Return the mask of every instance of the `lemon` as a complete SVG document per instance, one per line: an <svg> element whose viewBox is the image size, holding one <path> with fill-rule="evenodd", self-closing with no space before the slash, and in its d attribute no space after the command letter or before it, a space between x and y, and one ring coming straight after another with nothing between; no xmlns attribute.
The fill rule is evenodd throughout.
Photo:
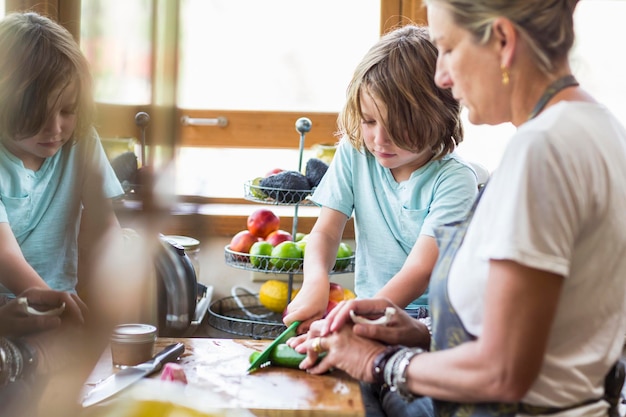
<svg viewBox="0 0 626 417"><path fill-rule="evenodd" d="M269 280L262 284L259 293L259 300L264 307L273 312L281 313L285 310L287 303L288 284L289 283L277 280ZM299 289L292 288L292 300L299 290Z"/></svg>

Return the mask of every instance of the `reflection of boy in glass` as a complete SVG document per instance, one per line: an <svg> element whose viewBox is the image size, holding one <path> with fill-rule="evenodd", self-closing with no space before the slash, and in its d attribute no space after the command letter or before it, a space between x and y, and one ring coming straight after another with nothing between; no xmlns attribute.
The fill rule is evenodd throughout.
<svg viewBox="0 0 626 417"><path fill-rule="evenodd" d="M109 199L124 193L105 155L97 135L92 127L93 102L88 64L70 33L51 20L34 13L13 13L0 20L0 270L4 271L0 279L0 294L19 294L30 286L75 292L78 279L78 240L81 227L96 237L119 228ZM81 234L81 244L84 236L88 248L89 236Z"/></svg>

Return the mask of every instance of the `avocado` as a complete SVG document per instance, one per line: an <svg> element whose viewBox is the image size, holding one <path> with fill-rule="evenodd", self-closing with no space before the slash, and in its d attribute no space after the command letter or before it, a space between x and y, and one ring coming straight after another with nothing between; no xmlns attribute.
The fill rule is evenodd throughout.
<svg viewBox="0 0 626 417"><path fill-rule="evenodd" d="M134 152L129 151L124 153L123 153L116 157L110 162L113 169L125 192L128 192L132 185L136 183L138 171L138 162L137 157Z"/></svg>
<svg viewBox="0 0 626 417"><path fill-rule="evenodd" d="M322 178L326 172L329 165L320 159L316 158L312 158L307 161L305 169L305 176L309 182L310 188L314 188L318 186Z"/></svg>
<svg viewBox="0 0 626 417"><path fill-rule="evenodd" d="M259 185L263 187L263 191L270 197L281 203L288 204L293 204L298 203L306 198L310 193L310 185L308 179L302 173L295 171L284 171L262 179Z"/></svg>

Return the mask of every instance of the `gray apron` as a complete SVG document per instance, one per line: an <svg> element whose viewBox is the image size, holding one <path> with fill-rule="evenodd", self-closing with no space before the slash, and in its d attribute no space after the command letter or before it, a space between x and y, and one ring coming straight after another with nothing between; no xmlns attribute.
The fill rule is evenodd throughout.
<svg viewBox="0 0 626 417"><path fill-rule="evenodd" d="M474 205L468 214L466 219L440 227L435 232L439 248L439 258L431 276L429 290L430 290L429 305L433 323L431 345L431 351L449 349L469 341L476 340L476 337L468 333L450 302L447 291L449 270L453 260L462 242L479 200L485 188L482 188ZM607 376L605 387L607 394L604 398L593 398L580 403L565 407L554 407L534 406L522 403L458 403L433 399L434 406L436 415L442 417L485 417L489 416L512 417L519 413L531 415L554 414L605 399L612 405L611 412L616 412L619 395L624 378L623 365L619 361Z"/></svg>

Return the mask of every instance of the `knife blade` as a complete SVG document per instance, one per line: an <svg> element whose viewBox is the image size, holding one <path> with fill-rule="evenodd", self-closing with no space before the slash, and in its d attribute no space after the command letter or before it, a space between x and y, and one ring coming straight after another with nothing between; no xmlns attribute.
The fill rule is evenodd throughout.
<svg viewBox="0 0 626 417"><path fill-rule="evenodd" d="M125 368L105 379L83 397L82 402L82 406L86 408L99 403L115 395L139 380L160 370L165 363L175 361L184 353L185 347L183 343L174 343L166 347L158 353L150 360L135 366Z"/></svg>
<svg viewBox="0 0 626 417"><path fill-rule="evenodd" d="M297 335L296 331L301 321L295 321L261 352L261 354L255 359L247 370L248 374L253 372L263 367L270 362L270 355L277 345L283 343L290 338Z"/></svg>

